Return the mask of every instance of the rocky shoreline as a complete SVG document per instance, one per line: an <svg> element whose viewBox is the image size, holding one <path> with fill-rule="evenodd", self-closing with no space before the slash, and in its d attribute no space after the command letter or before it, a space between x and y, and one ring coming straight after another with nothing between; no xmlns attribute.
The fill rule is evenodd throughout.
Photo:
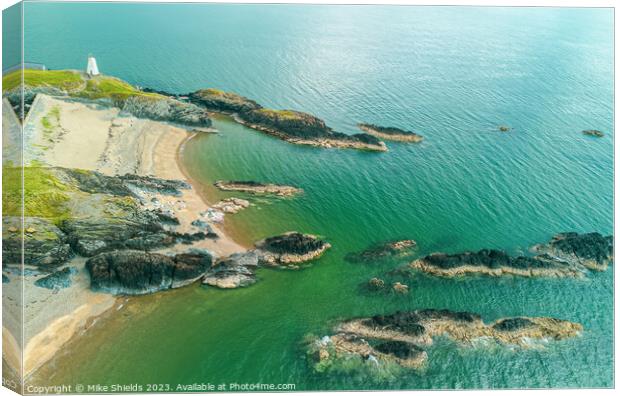
<svg viewBox="0 0 620 396"><path fill-rule="evenodd" d="M484 249L477 252L466 252L453 254L435 253L414 261L408 265L407 269L418 271L434 276L451 277L476 274L491 276L500 276L509 275L527 277L584 277L588 271L605 271L613 261L613 236L605 237L598 233L579 234L570 232L558 234L552 238L550 242L533 246L532 251L538 254L534 256L519 256L513 257L502 251L490 249Z"/></svg>
<svg viewBox="0 0 620 396"><path fill-rule="evenodd" d="M308 347L308 354L315 370L323 371L343 360L357 359L363 364L377 365L394 364L406 368L420 369L425 365L429 357L426 349L433 344L434 338L443 336L462 346L471 345L482 339L490 340L499 345L525 347L541 346L548 340L561 340L578 336L584 330L580 324L554 318L540 317L516 317L499 319L486 325L480 316L472 313L432 309L423 309L349 320L339 323L334 329L335 334L312 340Z"/></svg>
<svg viewBox="0 0 620 396"><path fill-rule="evenodd" d="M293 110L277 110L264 108L257 102L237 94L210 88L200 90L187 95L192 103L204 107L210 111L233 115L236 121L248 127L271 135L290 143L327 148L349 148L372 151L387 151L386 144L375 137L365 133L349 135L336 132L326 125L324 121L310 114Z"/></svg>
<svg viewBox="0 0 620 396"><path fill-rule="evenodd" d="M381 139L403 142L418 143L423 140L423 136L420 135L411 131L406 131L398 128L392 127L386 127L378 126L373 124L359 123L358 126L359 129L369 134Z"/></svg>

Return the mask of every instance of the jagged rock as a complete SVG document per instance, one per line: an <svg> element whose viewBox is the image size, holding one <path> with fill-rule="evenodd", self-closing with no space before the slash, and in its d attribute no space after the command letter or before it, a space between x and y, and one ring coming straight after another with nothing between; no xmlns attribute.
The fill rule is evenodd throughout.
<svg viewBox="0 0 620 396"><path fill-rule="evenodd" d="M369 262L383 259L389 257L404 257L413 254L417 248L417 243L411 239L407 239L403 240L395 240L384 242L374 245L369 248L359 252L350 253L345 256L345 260L352 262Z"/></svg>
<svg viewBox="0 0 620 396"><path fill-rule="evenodd" d="M55 225L46 219L30 217L24 217L24 229L29 229L33 232L24 232L24 264L37 266L44 268L48 267L51 268L58 266L66 262L71 256L71 251L68 241L67 235ZM5 232L3 234L2 259L4 264L20 264L22 260L22 242L21 233L17 232ZM3 229L6 230L16 224L20 224L22 220L18 217L5 216L3 219Z"/></svg>
<svg viewBox="0 0 620 396"><path fill-rule="evenodd" d="M203 279L203 284L225 289L244 287L254 284L256 281L255 271L258 265L259 258L257 253L253 251L243 253L234 254L218 262L207 274Z"/></svg>
<svg viewBox="0 0 620 396"><path fill-rule="evenodd" d="M182 253L175 256L166 256L161 254L130 250L103 253L91 258L85 264L91 278L91 289L98 291L103 291L115 294L125 294L130 295L145 294L167 289L180 287L193 282L201 278L212 265L212 256L207 254Z"/></svg>
<svg viewBox="0 0 620 396"><path fill-rule="evenodd" d="M173 245L176 241L178 235L165 231L158 216L152 212L140 210L136 207L135 210L128 210L125 216L116 218L94 217L83 219L67 219L61 223L60 228L67 234L70 245L79 254L89 257L105 251L129 248L133 249L148 250Z"/></svg>
<svg viewBox="0 0 620 396"><path fill-rule="evenodd" d="M372 124L361 123L357 125L361 130L369 134L379 138L388 140L404 142L410 142L417 143L423 141L423 136L420 135L411 131L406 131L398 128L392 127L383 127Z"/></svg>
<svg viewBox="0 0 620 396"><path fill-rule="evenodd" d="M72 185L74 185L81 190L92 194L97 193L108 194L120 196L127 196L138 197L133 190L135 189L168 195L178 196L181 195L181 189L189 189L192 187L184 181L180 180L169 180L156 178L148 176L141 176L129 174L118 176L107 176L95 171L63 168L52 168L57 177Z"/></svg>
<svg viewBox="0 0 620 396"><path fill-rule="evenodd" d="M609 264L613 263L613 236L604 236L596 232L592 233L580 234L573 232L556 234L549 243L545 245L535 245L534 250L539 253L548 254L571 263L577 263L591 270L601 271L605 271Z"/></svg>
<svg viewBox="0 0 620 396"><path fill-rule="evenodd" d="M604 133L598 130L585 130L581 132L584 134L584 135L596 137L603 137L604 135Z"/></svg>
<svg viewBox="0 0 620 396"><path fill-rule="evenodd" d="M50 289L59 289L66 288L71 286L71 275L77 274L77 269L74 267L66 267L61 270L56 271L48 275L38 279L34 282L35 286Z"/></svg>
<svg viewBox="0 0 620 396"><path fill-rule="evenodd" d="M241 113L262 108L259 104L254 101L234 93L226 92L216 89L210 88L208 89L203 89L189 94L189 98L193 102L203 106L210 110L225 113Z"/></svg>
<svg viewBox="0 0 620 396"><path fill-rule="evenodd" d="M531 277L543 276L552 277L581 277L589 270L604 271L613 260L613 236L605 237L597 233L582 234L572 233L562 233L557 235L548 243L534 246L533 250L539 254L533 257L525 256L512 257L504 252L498 250L484 249L477 252L468 252L453 254L435 253L410 263L409 268L432 275L449 277L472 274L480 274L494 276L511 275Z"/></svg>
<svg viewBox="0 0 620 396"><path fill-rule="evenodd" d="M163 98L159 99L155 98L138 96L131 96L124 99L115 101L114 105L131 114L137 117L149 118L158 121L166 121L178 123L186 125L207 127L211 126L211 121L207 112L203 109L191 103L187 103L169 98Z"/></svg>
<svg viewBox="0 0 620 396"><path fill-rule="evenodd" d="M295 232L291 232L265 239L256 243L257 250L260 255L260 260L261 264L271 266L293 266L317 258L323 254L332 245L320 239L317 236Z"/></svg>
<svg viewBox="0 0 620 396"><path fill-rule="evenodd" d="M407 368L421 368L427 360L428 356L424 349L433 344L433 339L440 336L446 337L463 346L470 345L478 339L483 338L494 340L497 344L518 346L526 348L534 346L536 341L557 340L578 336L583 329L580 324L558 319L541 317L525 318L521 317L500 319L490 324L485 324L479 315L466 312L455 312L447 310L425 309L344 321L336 326L334 335L315 340L309 347L309 355L315 359L315 363L322 362L321 368L340 359L349 359L356 356L366 360L374 357L377 364L394 363ZM320 355L327 358L320 359Z"/></svg>

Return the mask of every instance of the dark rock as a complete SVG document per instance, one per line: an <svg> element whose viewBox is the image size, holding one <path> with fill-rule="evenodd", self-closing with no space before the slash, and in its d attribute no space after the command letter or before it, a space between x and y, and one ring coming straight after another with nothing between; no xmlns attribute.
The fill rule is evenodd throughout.
<svg viewBox="0 0 620 396"><path fill-rule="evenodd" d="M50 289L59 289L66 288L71 286L71 275L77 274L77 269L74 267L66 267L61 270L56 271L44 277L38 279L34 282L35 286Z"/></svg>
<svg viewBox="0 0 620 396"><path fill-rule="evenodd" d="M3 272L2 277L2 283L9 283L10 281L10 280Z"/></svg>
<svg viewBox="0 0 620 396"><path fill-rule="evenodd" d="M584 135L596 137L603 137L604 135L604 133L598 130L585 130L581 132L584 134Z"/></svg>
<svg viewBox="0 0 620 396"><path fill-rule="evenodd" d="M157 291L184 286L201 278L212 265L212 255L185 253L171 257L160 254L129 250L103 253L89 259L86 263L86 267L91 277L91 289L104 291L116 294L127 294L131 295L151 293Z"/></svg>
<svg viewBox="0 0 620 396"><path fill-rule="evenodd" d="M391 315L377 315L363 321L363 325L370 327L380 327L384 329L399 331L411 335L417 336L422 335L425 331L425 327L419 324L420 318L415 312L398 312Z"/></svg>
<svg viewBox="0 0 620 396"><path fill-rule="evenodd" d="M423 136L411 131L406 131L398 128L392 127L385 127L379 126L372 124L361 123L357 125L360 129L375 137L390 140L405 142L412 142L416 143L423 140Z"/></svg>
<svg viewBox="0 0 620 396"><path fill-rule="evenodd" d="M327 243L313 236L296 232L292 232L281 235L267 238L260 244L260 249L268 252L280 254L286 254L305 255L323 248Z"/></svg>
<svg viewBox="0 0 620 396"><path fill-rule="evenodd" d="M387 341L374 346L374 349L382 353L389 354L401 359L408 359L416 357L425 352L423 349L416 345L408 342L400 341Z"/></svg>
<svg viewBox="0 0 620 396"><path fill-rule="evenodd" d="M513 318L509 318L501 320L497 322L493 325L493 328L500 331L512 331L527 327L530 327L534 325L532 321L526 318L518 317Z"/></svg>
<svg viewBox="0 0 620 396"><path fill-rule="evenodd" d="M205 107L210 110L225 113L242 113L262 108L259 104L254 101L234 93L226 92L216 89L210 88L197 91L188 95L191 101Z"/></svg>
<svg viewBox="0 0 620 396"><path fill-rule="evenodd" d="M95 217L83 219L69 219L62 222L60 227L68 236L68 240L74 250L81 255L89 257L105 251L130 248L134 249L147 250L173 245L176 241L176 234L167 232L163 227L159 218L155 213L134 208L128 211L123 217L113 218L107 218Z"/></svg>
<svg viewBox="0 0 620 396"><path fill-rule="evenodd" d="M604 236L596 232L590 233L580 234L573 232L556 234L549 243L547 247L543 246L537 246L538 251L547 251L560 257L565 260L577 260L585 266L591 269L597 269L601 270L607 267L607 265L613 261L613 236Z"/></svg>
<svg viewBox="0 0 620 396"><path fill-rule="evenodd" d="M132 189L137 189L161 194L177 196L181 195L181 189L189 189L192 187L184 181L180 180L169 180L156 178L148 176L141 176L129 174L121 176L107 176L95 171L63 168L53 168L56 175L83 191L93 194L97 193L121 196L127 196L138 197Z"/></svg>

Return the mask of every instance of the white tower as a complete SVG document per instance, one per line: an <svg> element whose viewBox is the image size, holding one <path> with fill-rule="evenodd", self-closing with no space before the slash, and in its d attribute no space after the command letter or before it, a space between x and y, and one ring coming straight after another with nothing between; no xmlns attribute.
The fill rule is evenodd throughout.
<svg viewBox="0 0 620 396"><path fill-rule="evenodd" d="M99 75L99 71L97 66L96 59L91 55L89 55L87 64L86 73L90 76L94 76Z"/></svg>

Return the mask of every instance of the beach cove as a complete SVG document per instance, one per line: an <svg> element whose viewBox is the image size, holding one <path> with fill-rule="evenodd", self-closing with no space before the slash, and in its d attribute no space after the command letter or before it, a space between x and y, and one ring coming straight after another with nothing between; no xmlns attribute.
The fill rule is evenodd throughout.
<svg viewBox="0 0 620 396"><path fill-rule="evenodd" d="M305 39L285 47L278 33L295 14L295 7L279 7L277 12L253 7L273 23L250 25L247 30L261 32L256 38L275 37L261 53L230 51L230 47L210 42L209 56L196 63L181 61L183 57L134 54L132 63L122 62L107 50L109 43L88 44L96 53L105 72L141 86L180 94L215 85L274 108L307 111L322 118L337 131L353 134L362 122L420 131L425 140L414 145L387 141L388 152L373 152L294 145L245 127L226 116L213 117L212 128L220 133L197 133L190 139L183 129L136 118L131 128L148 127L134 146L116 143L114 147L132 147L125 153L111 153L108 170L138 163L159 177L186 179L210 203L239 194L220 191L213 186L217 180L257 180L299 187L304 193L291 199L244 196L254 204L227 218L220 232L244 248L263 238L294 230L324 237L333 247L318 260L300 271L258 269L256 285L232 291L197 285L122 300L64 346L32 375L32 383L100 383L103 376L113 383L265 382L297 384L297 389L370 389L611 386L613 268L581 279L548 279L482 278L442 279L419 275L408 279L386 274L407 263L397 257L359 265L346 261L346 256L388 239L415 239L418 258L433 253L497 248L517 255L563 231L612 233L613 131L608 63L588 63L593 58L607 60L607 30L595 29L568 10L552 14L558 23L547 29L548 17L524 10L520 16L544 31L545 39L530 37L522 30L504 31L513 14L491 9L494 19L428 8L420 15L400 16L389 8L379 7L373 13L361 8L350 9L370 27L389 17L400 28L385 34L394 41L423 43L424 48L401 52L377 45L388 39L364 32L315 6L306 10L328 20L331 31L312 35L312 20L299 21L293 37ZM480 313L486 323L512 316L556 317L582 324L583 334L539 349L457 348L448 341L435 342L428 354L434 356L424 372L383 372L371 378L349 372L315 374L309 368L303 342L309 335L324 336L342 319L423 308L449 309ZM464 19L479 30L469 32L468 49L444 57L440 44L464 32L438 31L436 41L425 35L424 19L448 23ZM228 32L216 22L231 11L215 6L202 13L189 6L174 14L191 25L218 30L231 40L252 41L240 32ZM32 54L54 69L72 68L81 61L67 51L54 54L40 44L32 44ZM369 293L360 287L376 276L409 285L409 294ZM569 36L569 42L549 48L568 22L582 26L601 47L582 45L589 38ZM95 166L96 154L68 157L45 153L56 161L80 161L80 167ZM342 36L359 38L357 46L337 57ZM519 43L512 58L500 50L507 46L498 30ZM367 48L375 59L392 59L391 69L366 61ZM167 67L153 74L140 56ZM598 139L580 134L587 129L604 130L606 135ZM30 26L31 37L44 37L45 27ZM483 49L477 37L501 37ZM67 29L76 37L85 27L77 21ZM253 74L232 68L224 66L253 64ZM279 48L287 48L288 60L263 54L279 54ZM307 48L323 48L324 53L314 53L308 64ZM479 50L488 53L488 64L479 65ZM290 70L282 79L271 74L271 70ZM218 53L234 58L235 62L218 62ZM149 33L152 22L142 21L141 29ZM504 123L513 129L504 134L497 130ZM47 18L54 18L54 11L41 6ZM184 30L172 27L169 40ZM562 59L561 74L551 59ZM71 150L69 133L63 150ZM98 10L105 15L110 10L103 4ZM82 11L78 5L63 12ZM415 59L415 73L407 67ZM122 28L113 34L128 36ZM120 46L118 55L131 49ZM458 71L470 70L467 79ZM135 153L146 154L138 162Z"/></svg>

